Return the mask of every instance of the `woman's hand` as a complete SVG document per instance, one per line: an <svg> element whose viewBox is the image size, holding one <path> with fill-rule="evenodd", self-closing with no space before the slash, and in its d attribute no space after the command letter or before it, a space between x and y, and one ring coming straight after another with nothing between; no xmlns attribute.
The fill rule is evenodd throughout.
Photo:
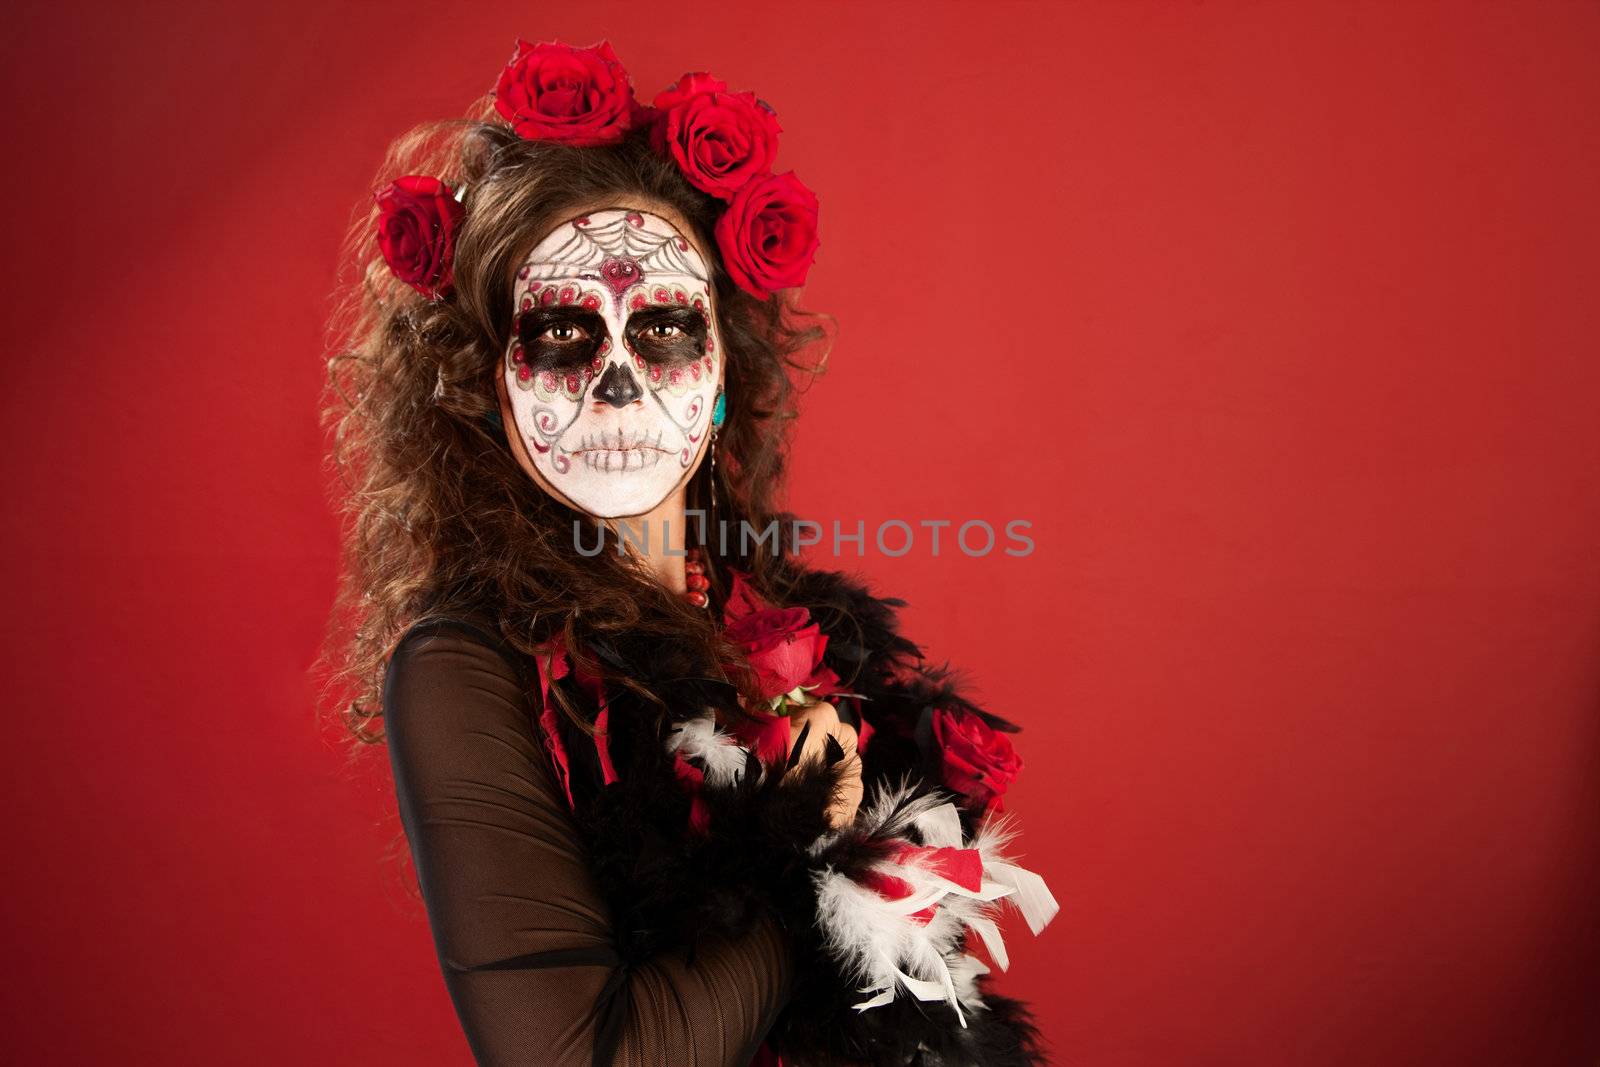
<svg viewBox="0 0 1600 1067"><path fill-rule="evenodd" d="M801 707L790 714L791 725L790 752L805 726L810 726L796 769L800 763L813 759L826 759L827 739L832 737L844 751L846 766L842 789L826 813L830 825L836 829L847 825L853 821L863 796L862 767L857 748L857 732L854 727L840 720L836 708L831 704L819 702Z"/></svg>

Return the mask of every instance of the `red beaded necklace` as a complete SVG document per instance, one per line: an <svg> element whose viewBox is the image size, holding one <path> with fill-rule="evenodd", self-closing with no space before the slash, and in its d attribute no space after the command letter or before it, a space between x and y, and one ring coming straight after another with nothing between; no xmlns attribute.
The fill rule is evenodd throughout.
<svg viewBox="0 0 1600 1067"><path fill-rule="evenodd" d="M699 547L687 549L685 566L687 590L684 596L693 606L706 607L709 602L707 591L710 583L706 577L702 551Z"/></svg>

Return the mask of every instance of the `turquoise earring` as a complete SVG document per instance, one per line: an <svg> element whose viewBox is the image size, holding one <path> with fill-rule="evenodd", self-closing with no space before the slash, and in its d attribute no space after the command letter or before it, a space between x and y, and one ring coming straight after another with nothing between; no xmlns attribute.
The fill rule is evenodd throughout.
<svg viewBox="0 0 1600 1067"><path fill-rule="evenodd" d="M712 432L707 446L710 451L710 464L709 481L711 501L711 509L714 513L717 507L716 490L716 445L717 431L726 420L726 409L725 394L719 386L711 417Z"/></svg>

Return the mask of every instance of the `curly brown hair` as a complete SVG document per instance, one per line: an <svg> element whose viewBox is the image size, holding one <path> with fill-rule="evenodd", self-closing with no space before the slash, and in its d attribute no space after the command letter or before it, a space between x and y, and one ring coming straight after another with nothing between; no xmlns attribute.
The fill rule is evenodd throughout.
<svg viewBox="0 0 1600 1067"><path fill-rule="evenodd" d="M595 523L549 495L517 464L500 424L495 381L512 326L512 276L522 258L553 225L585 211L623 204L677 216L688 224L711 265L715 311L725 350L726 420L717 434L717 463L702 463L687 487L688 506L731 524L747 521L764 530L774 518L785 465L785 424L795 416L793 372L820 374L833 333L831 317L797 308L789 292L759 301L734 284L717 254L712 229L724 203L698 190L636 130L615 146L581 147L523 139L494 117L489 105L471 117L421 125L393 142L379 175L379 185L401 174L431 174L464 191L464 218L454 247L454 290L438 301L424 298L394 278L374 242L377 207L357 213L343 255L356 277L343 289L334 315L323 413L343 538L342 572L322 654L340 720L359 742L378 742L384 665L406 629L421 617L475 610L494 620L507 643L529 654L558 633L577 655L597 637L624 632L689 644L707 672L734 661L704 609L691 608L616 552L582 557L574 546L574 521ZM732 563L751 573L758 587L776 594L778 559L768 544L738 539ZM725 591L726 576L711 566L713 593ZM749 678L729 678L748 694ZM634 680L616 680L650 697Z"/></svg>

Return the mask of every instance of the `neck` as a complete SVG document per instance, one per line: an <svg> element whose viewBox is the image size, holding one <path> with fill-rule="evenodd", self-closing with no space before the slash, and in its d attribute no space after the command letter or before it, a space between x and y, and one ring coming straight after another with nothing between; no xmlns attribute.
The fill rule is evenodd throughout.
<svg viewBox="0 0 1600 1067"><path fill-rule="evenodd" d="M687 527L685 489L681 486L653 510L641 516L604 520L610 530L624 540L628 554L644 570L671 592L682 595L686 592L685 548ZM625 526L626 538L621 537Z"/></svg>

